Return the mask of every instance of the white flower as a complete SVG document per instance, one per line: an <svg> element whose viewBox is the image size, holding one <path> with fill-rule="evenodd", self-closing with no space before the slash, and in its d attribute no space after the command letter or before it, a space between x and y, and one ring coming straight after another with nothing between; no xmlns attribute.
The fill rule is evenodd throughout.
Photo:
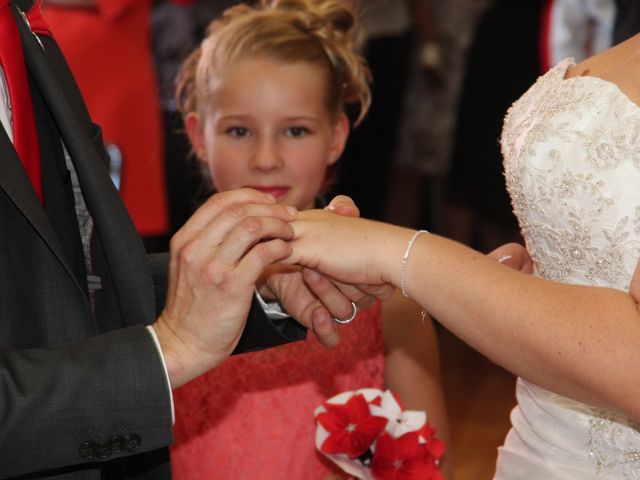
<svg viewBox="0 0 640 480"><path fill-rule="evenodd" d="M393 438L397 438L406 433L420 430L426 424L427 416L424 411L417 411L403 410L393 394L387 389L381 396L381 405L369 404L370 411L373 415L385 417L389 420L386 430Z"/></svg>

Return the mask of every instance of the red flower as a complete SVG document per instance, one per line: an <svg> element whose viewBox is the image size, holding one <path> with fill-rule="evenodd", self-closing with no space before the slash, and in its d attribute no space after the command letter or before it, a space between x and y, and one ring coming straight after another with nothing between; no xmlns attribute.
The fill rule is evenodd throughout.
<svg viewBox="0 0 640 480"><path fill-rule="evenodd" d="M340 453L346 453L351 459L356 458L366 452L375 440L385 428L388 421L386 418L371 415L365 398L360 394L355 394L343 405L325 403L326 412L321 413L317 416L317 420L330 434L321 447L322 452L329 454Z"/></svg>
<svg viewBox="0 0 640 480"><path fill-rule="evenodd" d="M385 433L376 441L376 448L371 465L373 477L377 480L429 480L442 479L434 460L425 454L426 445L419 442L419 432L409 432L396 439Z"/></svg>
<svg viewBox="0 0 640 480"><path fill-rule="evenodd" d="M429 459L430 458L434 460L441 458L444 453L446 445L442 440L435 438L435 429L431 428L428 424L425 424L418 433L422 437L426 440L426 451L425 453Z"/></svg>

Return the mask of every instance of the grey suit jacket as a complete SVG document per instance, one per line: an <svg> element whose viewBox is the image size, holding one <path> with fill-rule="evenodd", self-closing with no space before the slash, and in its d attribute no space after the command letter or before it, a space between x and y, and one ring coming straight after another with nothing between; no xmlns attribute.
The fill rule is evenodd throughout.
<svg viewBox="0 0 640 480"><path fill-rule="evenodd" d="M107 173L100 130L90 119L74 80L53 38L41 37L39 43L17 11L29 9L32 0L17 0L10 2L20 26L32 91L43 98L47 114L59 131L60 136L72 159L86 204L94 220L98 245L93 253L104 274L98 313L94 312L81 271L66 252L65 234L52 226L52 214L41 205L5 132L0 128L0 478L113 479L170 478L167 447L171 441L170 395L160 357L145 326L153 322L162 306L166 284L166 256L155 256L151 264L129 217ZM288 320L274 326L254 304L239 351L253 350L305 337L305 331ZM69 181L69 172L59 167L55 181L61 184ZM43 152L43 170L54 171ZM74 209L73 203L62 202L57 210ZM98 317L109 318L109 323L99 323ZM57 188L49 177L50 190ZM39 131L42 146L47 141Z"/></svg>

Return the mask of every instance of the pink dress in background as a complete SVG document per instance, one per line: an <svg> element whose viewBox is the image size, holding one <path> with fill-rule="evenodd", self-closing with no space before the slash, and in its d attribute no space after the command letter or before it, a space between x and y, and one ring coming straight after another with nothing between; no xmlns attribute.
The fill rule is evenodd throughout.
<svg viewBox="0 0 640 480"><path fill-rule="evenodd" d="M313 410L328 398L343 391L367 387L384 389L384 363L380 307L378 303L371 308L361 311L351 324L340 328L341 342L335 349L328 349L320 345L312 334L304 341L262 351L232 357L216 369L175 391L174 398L176 411L175 442L171 450L173 474L176 480L220 479L267 480L322 480L327 474L338 471L316 451L314 443L315 433Z"/></svg>

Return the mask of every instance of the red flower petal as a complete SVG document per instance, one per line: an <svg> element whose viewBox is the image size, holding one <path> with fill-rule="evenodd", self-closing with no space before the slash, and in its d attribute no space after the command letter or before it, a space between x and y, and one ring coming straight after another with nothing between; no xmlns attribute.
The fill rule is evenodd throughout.
<svg viewBox="0 0 640 480"><path fill-rule="evenodd" d="M350 441L349 434L346 430L342 430L342 431L330 434L325 440L321 446L321 451L328 454L342 453L346 453L349 449L350 445Z"/></svg>
<svg viewBox="0 0 640 480"><path fill-rule="evenodd" d="M346 429L348 425L348 418L336 414L332 412L323 412L316 417L316 421L324 428L329 432L337 432L342 431Z"/></svg>
<svg viewBox="0 0 640 480"><path fill-rule="evenodd" d="M350 458L356 458L364 453L385 429L388 420L383 417L371 416L356 425L356 429L351 433L350 438L351 443L348 451L347 452Z"/></svg>
<svg viewBox="0 0 640 480"><path fill-rule="evenodd" d="M381 436L376 443L376 450L372 460L371 469L375 480L427 480L432 478L439 472L433 460L425 457L425 446L419 443L419 437L417 432L410 432L395 440L386 433Z"/></svg>
<svg viewBox="0 0 640 480"><path fill-rule="evenodd" d="M324 404L328 411L317 415L317 421L330 433L322 445L320 450L326 453L345 453L351 458L356 458L365 452L385 428L388 420L383 417L371 416L368 405L362 394L352 396L345 405L337 405L328 403Z"/></svg>
<svg viewBox="0 0 640 480"><path fill-rule="evenodd" d="M412 459L422 457L424 452L424 445L419 444L419 436L418 432L409 432L396 439L395 444L398 458L405 459Z"/></svg>
<svg viewBox="0 0 640 480"><path fill-rule="evenodd" d="M428 452L433 459L437 459L441 458L444 453L446 446L445 442L437 438L433 438L427 443L426 447Z"/></svg>

